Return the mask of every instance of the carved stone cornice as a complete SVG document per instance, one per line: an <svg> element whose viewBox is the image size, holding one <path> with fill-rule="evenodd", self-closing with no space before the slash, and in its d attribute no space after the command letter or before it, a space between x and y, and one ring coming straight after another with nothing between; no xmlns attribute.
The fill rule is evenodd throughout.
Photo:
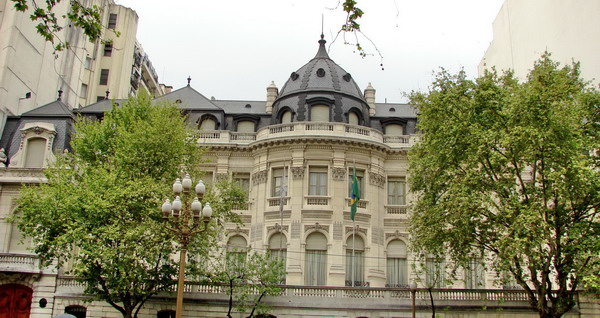
<svg viewBox="0 0 600 318"><path fill-rule="evenodd" d="M385 184L385 177L382 175L371 171L372 172L369 172L370 179L369 177L370 184L374 185L380 188L384 188Z"/></svg>
<svg viewBox="0 0 600 318"><path fill-rule="evenodd" d="M393 233L386 233L385 235L385 239L388 240L390 238L408 238L408 234L406 233L401 233L397 230Z"/></svg>
<svg viewBox="0 0 600 318"><path fill-rule="evenodd" d="M267 231L268 233L275 232L288 232L289 226L287 225L282 226L278 223L277 223L273 226L269 226L267 227Z"/></svg>
<svg viewBox="0 0 600 318"><path fill-rule="evenodd" d="M361 228L361 227L357 225L356 227L356 231L357 233L361 233L365 235L366 237L367 233L367 229L365 228ZM353 231L353 227L347 227L346 226L345 231L346 234L354 232Z"/></svg>
<svg viewBox="0 0 600 318"><path fill-rule="evenodd" d="M335 167L331 167L331 169L332 179L336 181L344 181L345 179L346 174L346 170L345 168Z"/></svg>
<svg viewBox="0 0 600 318"><path fill-rule="evenodd" d="M291 171L292 173L293 179L302 179L304 178L305 170L306 170L304 166L300 166L302 167L291 167Z"/></svg>
<svg viewBox="0 0 600 318"><path fill-rule="evenodd" d="M322 225L317 222L313 225L305 225L305 232L308 232L312 230L321 230L325 232L329 233L329 225Z"/></svg>
<svg viewBox="0 0 600 318"><path fill-rule="evenodd" d="M234 229L227 229L227 232L230 234L245 234L247 237L249 233L249 230L247 229L242 229L238 226Z"/></svg>
<svg viewBox="0 0 600 318"><path fill-rule="evenodd" d="M252 179L253 185L257 185L263 183L265 183L267 180L267 174L268 174L267 170L263 170L257 172L252 175Z"/></svg>

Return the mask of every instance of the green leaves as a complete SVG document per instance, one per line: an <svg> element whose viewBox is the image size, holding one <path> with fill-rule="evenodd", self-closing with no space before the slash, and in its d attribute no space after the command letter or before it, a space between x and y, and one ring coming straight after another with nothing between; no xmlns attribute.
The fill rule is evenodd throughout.
<svg viewBox="0 0 600 318"><path fill-rule="evenodd" d="M36 30L45 40L54 44L55 51L60 51L70 48L70 43L61 39L59 34L63 29L63 24L71 24L81 29L90 42L94 42L102 37L102 26L101 21L100 8L95 5L89 7L76 0L70 0L68 12L62 18L67 19L67 23L60 21L55 12L56 6L60 4L61 0L45 0L45 7L40 6L33 0L28 2L33 6L33 10L30 16L31 20L37 22ZM26 12L30 9L27 0L11 0L14 4L14 8L20 12Z"/></svg>
<svg viewBox="0 0 600 318"><path fill-rule="evenodd" d="M429 93L413 93L410 100L419 110L419 128L423 134L421 142L410 151L411 188L417 197L411 222L411 231L415 239L412 247L419 252L439 251L441 245L456 263L466 263L473 251L484 250L491 269L501 273L512 272L516 281L524 288L545 297L546 301L530 300L539 312L559 316L574 304L571 292L588 275L581 265L600 266L598 237L600 230L597 215L600 202L600 173L596 151L600 145L597 124L600 93L588 87L579 77L579 64L561 68L545 54L536 63L526 82L520 84L510 72L499 75L494 69L475 80L468 80L463 72L453 75L443 70L438 74ZM561 289L558 299L550 294L550 289Z"/></svg>
<svg viewBox="0 0 600 318"><path fill-rule="evenodd" d="M161 200L169 195L173 180L181 174L181 168L197 175L196 163L201 161L201 150L197 144L196 132L186 126L185 119L175 106L167 104L154 105L148 96L142 95L112 109L101 121L78 120L71 144L73 152L58 157L56 165L45 171L48 182L37 186L23 188L19 204L19 227L25 235L33 238L35 251L46 265L58 260L58 266L65 266L68 272L84 281L87 293L110 303L126 317L132 317L150 296L173 285L177 266L169 257L176 252L172 233L165 228L160 213ZM225 214L219 207L214 207L218 213Z"/></svg>

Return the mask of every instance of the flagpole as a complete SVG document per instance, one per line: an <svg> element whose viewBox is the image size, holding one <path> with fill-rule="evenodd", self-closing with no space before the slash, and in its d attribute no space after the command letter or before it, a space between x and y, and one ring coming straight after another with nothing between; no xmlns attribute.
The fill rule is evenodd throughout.
<svg viewBox="0 0 600 318"><path fill-rule="evenodd" d="M353 232L352 261L352 287L356 286L355 285L355 274L356 270L355 257L355 232L356 228L355 223L355 217L352 218L353 224ZM353 178L352 183L356 182L355 178L356 172L355 160L354 159L353 168ZM354 184L352 188L353 190L354 188Z"/></svg>

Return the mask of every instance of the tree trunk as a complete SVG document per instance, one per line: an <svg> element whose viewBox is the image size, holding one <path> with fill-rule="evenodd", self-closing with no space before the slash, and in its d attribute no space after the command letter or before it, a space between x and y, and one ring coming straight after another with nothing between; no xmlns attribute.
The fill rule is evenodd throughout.
<svg viewBox="0 0 600 318"><path fill-rule="evenodd" d="M232 318L231 314L233 302L233 281L234 280L230 279L229 284L229 307L227 315L227 317Z"/></svg>
<svg viewBox="0 0 600 318"><path fill-rule="evenodd" d="M434 302L432 294L432 288L428 288L432 310L432 318L435 318L435 309Z"/></svg>

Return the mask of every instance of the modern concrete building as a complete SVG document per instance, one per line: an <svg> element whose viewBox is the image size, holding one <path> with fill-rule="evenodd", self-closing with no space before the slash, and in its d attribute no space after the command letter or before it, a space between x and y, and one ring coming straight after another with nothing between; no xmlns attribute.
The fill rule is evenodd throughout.
<svg viewBox="0 0 600 318"><path fill-rule="evenodd" d="M61 100L70 107L77 108L88 105L104 98L109 94L109 98L125 98L135 94L140 87L146 88L152 95L159 96L165 92L165 87L158 84L158 78L147 55L136 40L138 16L132 9L117 4L112 0L107 1L95 0L89 1L89 5L97 5L102 15L103 38L113 42L103 45L100 40L91 44L79 28L66 27L56 35L56 43L68 41L72 48L56 53L53 44L45 41L36 31L35 24L30 18L31 12L20 13L13 8L14 2L0 0L0 129L2 129L8 115L20 115L56 99L58 90L62 91ZM64 1L56 4L55 11L61 25L68 24L62 17L69 8L69 1Z"/></svg>
<svg viewBox="0 0 600 318"><path fill-rule="evenodd" d="M523 81L535 62L546 50L552 54L552 59L557 61L564 65L576 61L581 62L581 76L596 85L600 84L600 62L597 55L600 50L600 20L598 16L600 9L600 0L505 0L493 24L493 40L479 64L480 75L487 68L494 66L499 70L511 69L515 71L515 75Z"/></svg>
<svg viewBox="0 0 600 318"><path fill-rule="evenodd" d="M496 284L498 274L481 270L461 271L454 283L446 285L441 279L418 273L413 268L414 258L407 248L410 193L407 188L408 166L407 151L418 141L416 110L408 104L375 103L375 89L370 85L363 90L356 84L351 74L335 63L326 53L325 40L321 37L316 55L300 68L295 68L281 90L273 83L267 87L266 101L209 100L189 84L156 99L176 102L187 115L189 124L201 130L201 144L207 148L208 161L201 164L206 173L204 181L209 185L220 179L235 180L249 192L248 204L236 211L244 222L242 227L228 223L221 239L223 245L262 252L269 250L285 259L287 273L283 295L267 299L276 317L389 317L410 316L412 298L419 316L430 315L430 299L426 287L435 287L432 295L443 316L535 317L522 290L504 290ZM84 116L97 117L114 106L108 99L74 111L64 101L58 100L17 116L9 117L0 142L5 151L7 167L0 169L0 286L27 301L23 311L35 317L48 317L67 312L83 317L119 317L119 313L103 302L85 303L80 283L51 268L40 268L38 258L17 242L21 237L17 229L3 220L15 211L15 200L22 185L43 182L42 168L53 161L54 154L67 150L74 113ZM186 288L185 316L222 317L227 310L227 297L219 286L204 286L190 282ZM165 293L151 299L140 313L140 317L167 317L175 308L174 295ZM354 223L350 218L350 177L355 167L362 195ZM572 315L600 313L597 305L582 300ZM434 268L434 260L426 260L423 268ZM418 281L418 289L409 289L409 282Z"/></svg>

